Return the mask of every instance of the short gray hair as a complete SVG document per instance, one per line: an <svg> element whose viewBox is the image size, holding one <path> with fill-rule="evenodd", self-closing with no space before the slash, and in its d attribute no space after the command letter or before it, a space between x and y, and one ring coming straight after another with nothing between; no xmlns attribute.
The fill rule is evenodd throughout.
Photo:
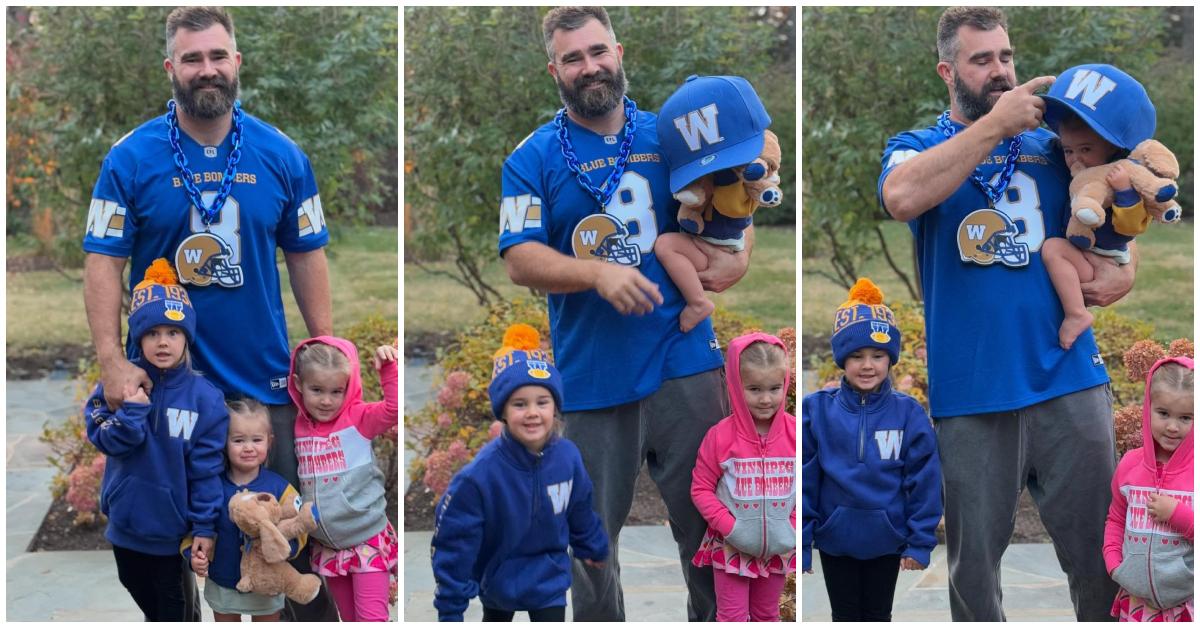
<svg viewBox="0 0 1200 628"><path fill-rule="evenodd" d="M165 45L165 51L167 58L174 58L175 46L175 36L179 28L194 32L206 30L215 24L220 24L229 34L233 47L233 51L237 50L232 17L221 7L180 7L173 10L166 19Z"/></svg>
<svg viewBox="0 0 1200 628"><path fill-rule="evenodd" d="M543 30L544 42L549 60L555 63L555 52L553 46L553 37L556 30L573 31L581 27L592 19L598 20L605 28L611 38L615 41L615 35L607 11L602 7L557 7L548 12L543 20Z"/></svg>
<svg viewBox="0 0 1200 628"><path fill-rule="evenodd" d="M999 26L1007 33L1007 22L1004 13L999 9L988 7L975 7L951 7L946 9L939 19L937 33L937 49L939 61L953 63L959 51L958 31L961 26L966 25L981 31L989 31Z"/></svg>

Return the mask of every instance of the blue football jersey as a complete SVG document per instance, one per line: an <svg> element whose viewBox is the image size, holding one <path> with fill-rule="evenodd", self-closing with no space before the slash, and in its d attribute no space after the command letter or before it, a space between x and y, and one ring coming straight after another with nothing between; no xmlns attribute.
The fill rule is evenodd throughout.
<svg viewBox="0 0 1200 628"><path fill-rule="evenodd" d="M288 404L287 383L290 353L276 260L276 247L289 252L306 252L326 245L329 238L312 169L302 150L277 129L247 114L244 118L244 140L234 185L218 216L207 228L189 199L173 159L165 115L149 121L116 142L104 160L91 202L83 245L85 252L132 258L130 282L136 284L154 259L164 257L172 263L197 312L197 333L192 348L193 365L227 394L239 392L272 404ZM219 189L232 143L232 132L216 147L203 147L181 131L179 140L204 202L211 204ZM127 354L132 358L140 352L136 342L127 341Z"/></svg>
<svg viewBox="0 0 1200 628"><path fill-rule="evenodd" d="M1065 314L1040 256L1040 248L1047 237L1062 237L1069 214L1068 188L1070 176L1051 131L1040 129L1024 133L1017 167L1002 198L993 208L979 187L968 178L948 199L908 223L913 234L924 299L931 416L944 417L1014 410L1109 381L1090 328L1081 334L1069 352L1059 348L1057 332ZM890 139L884 151L877 191L881 204L883 183L894 167L918 153L946 141L941 129L934 127L901 133ZM978 169L992 185L999 179L1010 143L1001 141Z"/></svg>
<svg viewBox="0 0 1200 628"><path fill-rule="evenodd" d="M584 190L564 160L553 121L537 129L519 145L503 166L499 234L499 252L526 241L540 242L566 255L635 267L659 287L665 302L648 314L623 316L594 290L548 296L552 344L564 386L564 410L571 411L605 408L641 399L657 391L663 380L686 376L721 366L724 361L709 319L682 335L677 318L686 303L653 253L654 240L663 231L679 231L675 216L678 206L669 192L669 170L660 155L654 113L638 112L631 155L616 191L604 209ZM568 120L570 138L582 167L595 186L606 180L620 150L619 136L601 136Z"/></svg>

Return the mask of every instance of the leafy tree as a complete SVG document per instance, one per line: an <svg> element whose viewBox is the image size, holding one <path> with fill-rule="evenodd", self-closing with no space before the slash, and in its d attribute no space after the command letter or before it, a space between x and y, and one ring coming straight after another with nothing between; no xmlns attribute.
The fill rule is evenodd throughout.
<svg viewBox="0 0 1200 628"><path fill-rule="evenodd" d="M903 130L927 126L947 105L947 89L936 74L936 24L943 9L932 7L804 8L803 56L805 208L803 242L807 265L846 288L854 283L862 260L881 255L917 299L916 279L911 275L911 265L888 249L879 225L890 218L878 205L876 190L882 152L888 138ZM1006 9L1020 82L1041 75L1055 75L1078 63L1109 62L1140 78L1158 107L1158 136L1180 156L1182 201L1190 207L1192 171L1192 67L1189 56L1171 52L1170 19L1166 8L1019 7Z"/></svg>
<svg viewBox="0 0 1200 628"><path fill-rule="evenodd" d="M34 228L47 251L68 264L82 261L81 242L91 191L101 163L111 144L146 120L162 114L172 91L163 69L165 20L169 7L38 7L8 10L9 59L8 88L8 120L9 236ZM397 14L395 8L264 8L232 8L238 46L244 60L240 78L245 109L284 130L310 155L329 219L363 220L390 215L396 205L397 53Z"/></svg>
<svg viewBox="0 0 1200 628"><path fill-rule="evenodd" d="M470 288L482 304L499 296L482 278L480 269L495 258L502 164L518 143L551 118L561 106L553 80L548 76L540 23L546 9L530 7L405 8L406 261L418 264L453 257L457 266L452 278ZM786 45L795 27L791 12L732 7L718 8L673 7L669 8L621 7L609 11L614 30L625 51L624 63L632 97L641 109L655 111L689 74L739 74L751 81L764 101L788 156L795 145L794 55ZM788 196L783 207L761 213L794 225L795 198ZM794 190L795 164L785 164L783 190ZM664 33L680 33L664 46Z"/></svg>

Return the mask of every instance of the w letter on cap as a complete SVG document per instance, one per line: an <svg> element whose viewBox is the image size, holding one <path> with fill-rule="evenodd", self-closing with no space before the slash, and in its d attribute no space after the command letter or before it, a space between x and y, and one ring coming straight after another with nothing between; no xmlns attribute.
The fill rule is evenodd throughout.
<svg viewBox="0 0 1200 628"><path fill-rule="evenodd" d="M1082 70L1075 73L1071 79L1071 83L1063 97L1067 99L1078 99L1080 103L1095 111L1099 100L1117 87L1116 83L1111 79L1098 72L1091 70Z"/></svg>
<svg viewBox="0 0 1200 628"><path fill-rule="evenodd" d="M720 135L717 120L718 112L716 103L705 106L698 110L694 110L673 120L674 124L687 144L690 150L695 151L701 150L701 137L710 144L714 144L724 140Z"/></svg>

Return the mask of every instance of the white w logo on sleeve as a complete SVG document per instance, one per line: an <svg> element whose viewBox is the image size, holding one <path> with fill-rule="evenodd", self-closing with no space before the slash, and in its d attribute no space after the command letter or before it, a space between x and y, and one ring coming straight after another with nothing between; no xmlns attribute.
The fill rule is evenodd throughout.
<svg viewBox="0 0 1200 628"><path fill-rule="evenodd" d="M553 509L556 515L564 512L569 500L573 484L573 480L569 480L564 482L547 486L547 491L552 503Z"/></svg>
<svg viewBox="0 0 1200 628"><path fill-rule="evenodd" d="M880 452L881 460L900 460L901 446L904 430L887 430L875 432L875 438Z"/></svg>
<svg viewBox="0 0 1200 628"><path fill-rule="evenodd" d="M170 433L174 437L189 440L198 419L198 412L194 411L183 410L175 408L168 408L166 411L168 416Z"/></svg>
<svg viewBox="0 0 1200 628"><path fill-rule="evenodd" d="M697 151L701 149L701 137L710 144L714 144L724 140L719 131L717 118L718 112L716 104L710 104L698 110L694 110L673 120L674 124L687 144L690 150Z"/></svg>
<svg viewBox="0 0 1200 628"><path fill-rule="evenodd" d="M1112 79L1092 70L1083 70L1075 73L1072 77L1071 83L1064 95L1064 99L1077 99L1084 105L1095 111L1099 100L1117 87L1116 83Z"/></svg>

